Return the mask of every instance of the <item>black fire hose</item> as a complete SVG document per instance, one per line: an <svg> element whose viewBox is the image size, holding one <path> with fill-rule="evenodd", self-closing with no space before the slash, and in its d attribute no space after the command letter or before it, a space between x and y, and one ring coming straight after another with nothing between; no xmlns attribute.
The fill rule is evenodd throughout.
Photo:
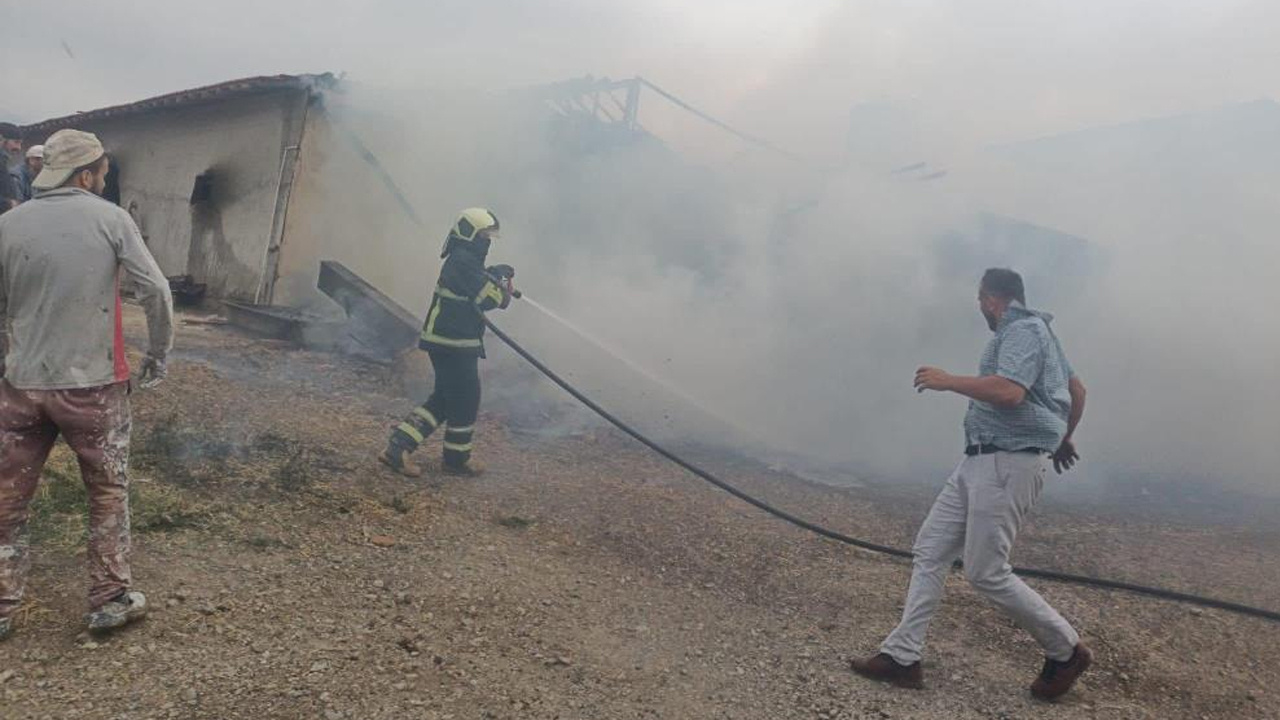
<svg viewBox="0 0 1280 720"><path fill-rule="evenodd" d="M566 392L607 421L651 450L700 478L751 505L782 520L826 538L874 552L901 558L912 558L912 552L855 538L803 519L767 503L722 480L650 439L603 408L563 379L485 317L485 325L509 347ZM1197 605L1280 622L1280 612L1250 606L1228 601L1126 582L1033 568L1014 567L1014 572L1021 576L1037 578L1077 585L1122 591Z"/></svg>

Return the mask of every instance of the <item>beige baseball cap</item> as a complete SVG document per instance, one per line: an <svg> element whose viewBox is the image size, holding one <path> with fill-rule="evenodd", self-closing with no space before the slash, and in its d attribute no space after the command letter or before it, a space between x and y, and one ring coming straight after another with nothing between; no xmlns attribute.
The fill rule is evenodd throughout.
<svg viewBox="0 0 1280 720"><path fill-rule="evenodd" d="M44 162L43 169L32 182L33 189L46 190L61 186L72 174L76 169L93 163L105 154L105 149L94 134L71 129L55 131L44 143Z"/></svg>
<svg viewBox="0 0 1280 720"><path fill-rule="evenodd" d="M27 149L25 153L25 158L38 158L43 159L44 155L44 145L34 145Z"/></svg>

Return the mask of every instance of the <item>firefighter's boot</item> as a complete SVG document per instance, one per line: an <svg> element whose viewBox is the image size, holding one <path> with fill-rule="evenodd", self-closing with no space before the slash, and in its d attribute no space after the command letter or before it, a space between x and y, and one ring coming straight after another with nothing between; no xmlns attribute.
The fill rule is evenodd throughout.
<svg viewBox="0 0 1280 720"><path fill-rule="evenodd" d="M472 478L481 476L485 473L486 469L485 465L480 461L473 459L469 459L462 463L442 462L441 470L444 475L456 477L468 477Z"/></svg>
<svg viewBox="0 0 1280 720"><path fill-rule="evenodd" d="M394 442L390 442L384 450L377 456L380 462L399 474L411 478L419 478L422 474L422 470L409 458L407 450Z"/></svg>

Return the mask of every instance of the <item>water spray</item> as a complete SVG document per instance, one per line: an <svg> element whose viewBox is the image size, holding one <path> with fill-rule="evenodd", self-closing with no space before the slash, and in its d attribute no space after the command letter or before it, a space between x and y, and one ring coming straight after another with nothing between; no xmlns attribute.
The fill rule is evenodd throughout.
<svg viewBox="0 0 1280 720"><path fill-rule="evenodd" d="M755 436L752 432L710 408L692 394L668 381L636 362L630 359L619 350L542 304L525 294L523 298L524 302L547 317L606 354L611 358L709 417L722 423L755 442L763 441Z"/></svg>

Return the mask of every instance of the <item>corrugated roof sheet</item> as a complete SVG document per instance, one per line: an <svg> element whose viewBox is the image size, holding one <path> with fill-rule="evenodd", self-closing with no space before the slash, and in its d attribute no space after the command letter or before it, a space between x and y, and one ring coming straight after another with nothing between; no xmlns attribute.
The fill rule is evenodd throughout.
<svg viewBox="0 0 1280 720"><path fill-rule="evenodd" d="M202 87L174 92L130 103L88 111L84 111L61 117L49 119L22 127L24 134L38 133L72 126L84 121L145 112L160 109L194 105L240 96L287 89L315 88L320 89L333 86L337 79L330 73L315 75L283 75L261 76L239 79Z"/></svg>

